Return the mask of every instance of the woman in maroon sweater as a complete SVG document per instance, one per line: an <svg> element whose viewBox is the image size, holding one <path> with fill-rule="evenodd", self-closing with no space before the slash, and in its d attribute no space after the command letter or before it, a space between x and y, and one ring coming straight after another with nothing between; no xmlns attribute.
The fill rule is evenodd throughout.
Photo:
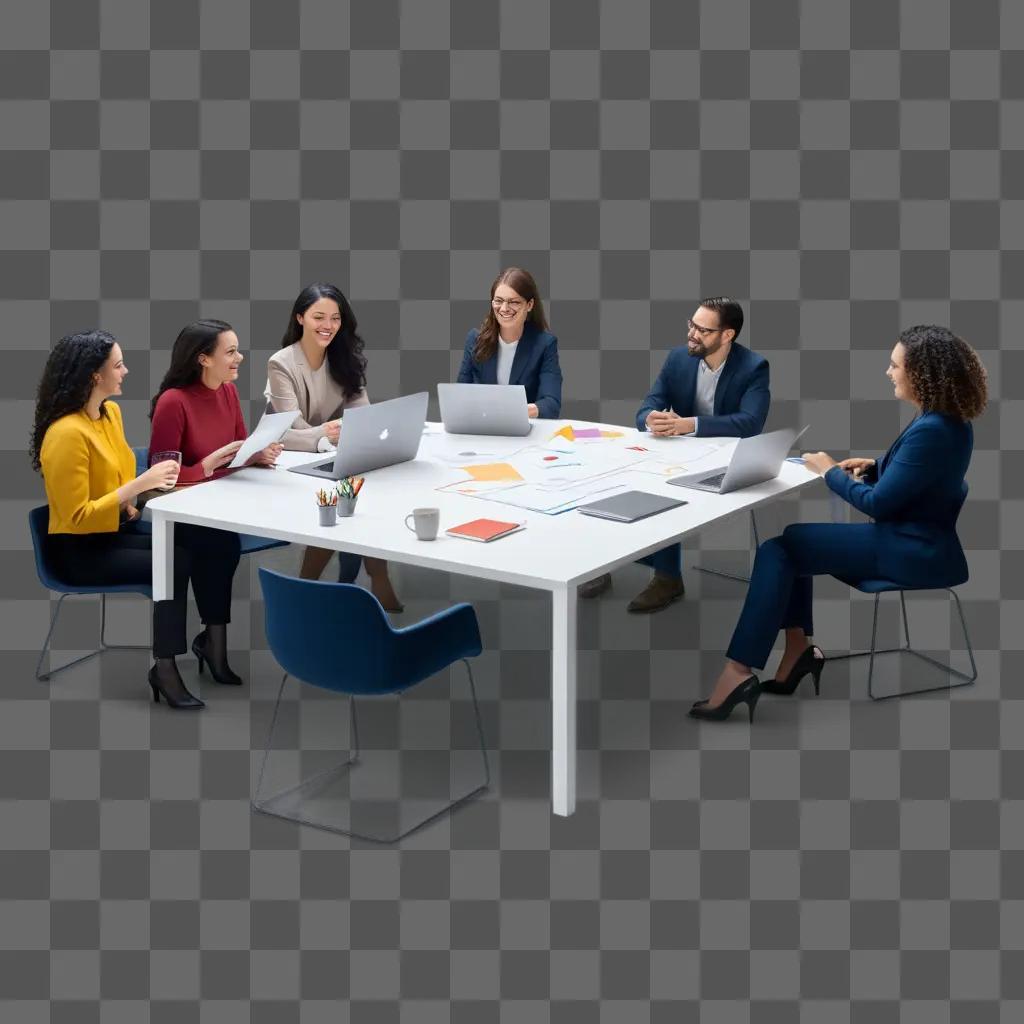
<svg viewBox="0 0 1024 1024"><path fill-rule="evenodd" d="M178 485L195 484L222 474L248 434L235 383L242 358L237 336L229 324L221 320L203 319L184 327L174 343L170 366L151 405L150 453L180 451L182 456ZM201 671L207 662L216 682L238 686L243 680L231 670L227 658L226 624L230 621L231 586L240 555L237 533L180 523L175 526L175 544L189 548L198 571L210 576L203 587L193 587L205 629L191 643ZM272 466L283 446L275 444L256 454L248 464Z"/></svg>

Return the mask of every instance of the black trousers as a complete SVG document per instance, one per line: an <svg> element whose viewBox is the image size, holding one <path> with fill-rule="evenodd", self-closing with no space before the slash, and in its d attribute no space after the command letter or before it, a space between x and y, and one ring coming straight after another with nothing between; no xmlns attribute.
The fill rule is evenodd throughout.
<svg viewBox="0 0 1024 1024"><path fill-rule="evenodd" d="M229 623L232 582L240 557L240 542L237 533L179 523L174 528L174 582L173 599L153 602L153 655L159 659L186 653L186 620L188 587L190 580L202 621L207 624ZM152 578L152 538L129 524L117 532L81 535L53 534L47 538L55 569L68 583L82 585L150 583Z"/></svg>

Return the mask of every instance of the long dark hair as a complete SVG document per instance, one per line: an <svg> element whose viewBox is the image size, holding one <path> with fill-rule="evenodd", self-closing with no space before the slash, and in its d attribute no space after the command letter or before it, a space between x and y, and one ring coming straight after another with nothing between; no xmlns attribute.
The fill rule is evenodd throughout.
<svg viewBox="0 0 1024 1024"><path fill-rule="evenodd" d="M316 282L303 289L293 305L280 347L285 348L299 341L304 331L297 318L303 315L310 306L324 298L334 301L338 306L342 321L340 329L326 349L326 356L329 373L348 399L355 396L366 386L366 360L363 355L364 343L357 330L358 322L348 301L340 289L330 283Z"/></svg>
<svg viewBox="0 0 1024 1024"><path fill-rule="evenodd" d="M533 324L538 330L547 331L548 327L537 285L532 275L526 270L516 267L511 267L502 271L493 282L490 289L490 298L492 302L497 287L502 284L509 286L527 302L533 300L533 307L527 315L526 322ZM493 307L489 305L487 314L479 329L474 349L474 360L479 364L493 357L497 349L499 333L499 326Z"/></svg>
<svg viewBox="0 0 1024 1024"><path fill-rule="evenodd" d="M85 407L94 386L93 375L98 373L109 357L115 341L114 335L98 329L65 336L56 343L46 362L37 392L34 422L29 448L33 469L40 470L40 451L48 427L61 417L79 411ZM100 415L106 415L101 402Z"/></svg>
<svg viewBox="0 0 1024 1024"><path fill-rule="evenodd" d="M231 325L219 319L202 319L189 324L181 330L173 345L169 367L151 403L149 418L152 419L159 398L168 389L186 387L201 379L202 367L199 362L199 355L211 356L215 351L219 336L226 331L234 330Z"/></svg>
<svg viewBox="0 0 1024 1024"><path fill-rule="evenodd" d="M961 421L968 421L980 415L987 402L987 373L976 352L967 342L945 327L934 325L918 325L904 330L897 339L904 349L904 368L913 393L924 412L938 412Z"/></svg>

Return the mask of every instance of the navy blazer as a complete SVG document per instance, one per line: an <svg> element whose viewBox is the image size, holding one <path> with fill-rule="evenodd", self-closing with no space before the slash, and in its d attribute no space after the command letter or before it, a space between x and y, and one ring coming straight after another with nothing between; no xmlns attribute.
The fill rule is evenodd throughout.
<svg viewBox="0 0 1024 1024"><path fill-rule="evenodd" d="M556 335L540 330L532 323L526 322L513 359L509 383L525 385L527 402L537 404L539 418L556 419L560 414L562 377L559 362ZM473 353L479 331L473 328L467 335L462 361L456 382L465 383L497 384L497 354L482 363L476 363Z"/></svg>
<svg viewBox="0 0 1024 1024"><path fill-rule="evenodd" d="M714 395L714 415L698 417L696 436L716 436L747 437L759 434L764 427L770 405L769 366L766 358L733 341ZM670 409L683 418L696 416L694 405L700 359L690 355L685 346L670 351L652 388L637 413L636 424L638 430L646 431L646 418L652 410L662 411Z"/></svg>
<svg viewBox="0 0 1024 1024"><path fill-rule="evenodd" d="M967 492L965 477L973 451L973 428L971 424L937 413L926 413L913 420L881 458L868 478L858 481L836 466L830 468L824 478L829 488L865 514L873 518L879 528L879 565L886 579L921 587L950 587L968 580L968 565L956 532L956 522Z"/></svg>

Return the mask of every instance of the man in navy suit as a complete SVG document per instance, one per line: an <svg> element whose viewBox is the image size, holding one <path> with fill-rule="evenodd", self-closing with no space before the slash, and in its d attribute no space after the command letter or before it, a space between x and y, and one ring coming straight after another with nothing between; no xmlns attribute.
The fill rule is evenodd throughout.
<svg viewBox="0 0 1024 1024"><path fill-rule="evenodd" d="M770 405L768 360L736 342L744 322L743 307L728 297L704 298L688 323L686 350L681 347L671 350L652 388L637 413L636 428L662 438L679 435L747 437L761 433ZM660 610L683 596L681 546L674 544L640 560L655 569L651 583L627 606L630 612L648 613ZM593 598L611 587L611 575L607 573L581 586L580 597Z"/></svg>

